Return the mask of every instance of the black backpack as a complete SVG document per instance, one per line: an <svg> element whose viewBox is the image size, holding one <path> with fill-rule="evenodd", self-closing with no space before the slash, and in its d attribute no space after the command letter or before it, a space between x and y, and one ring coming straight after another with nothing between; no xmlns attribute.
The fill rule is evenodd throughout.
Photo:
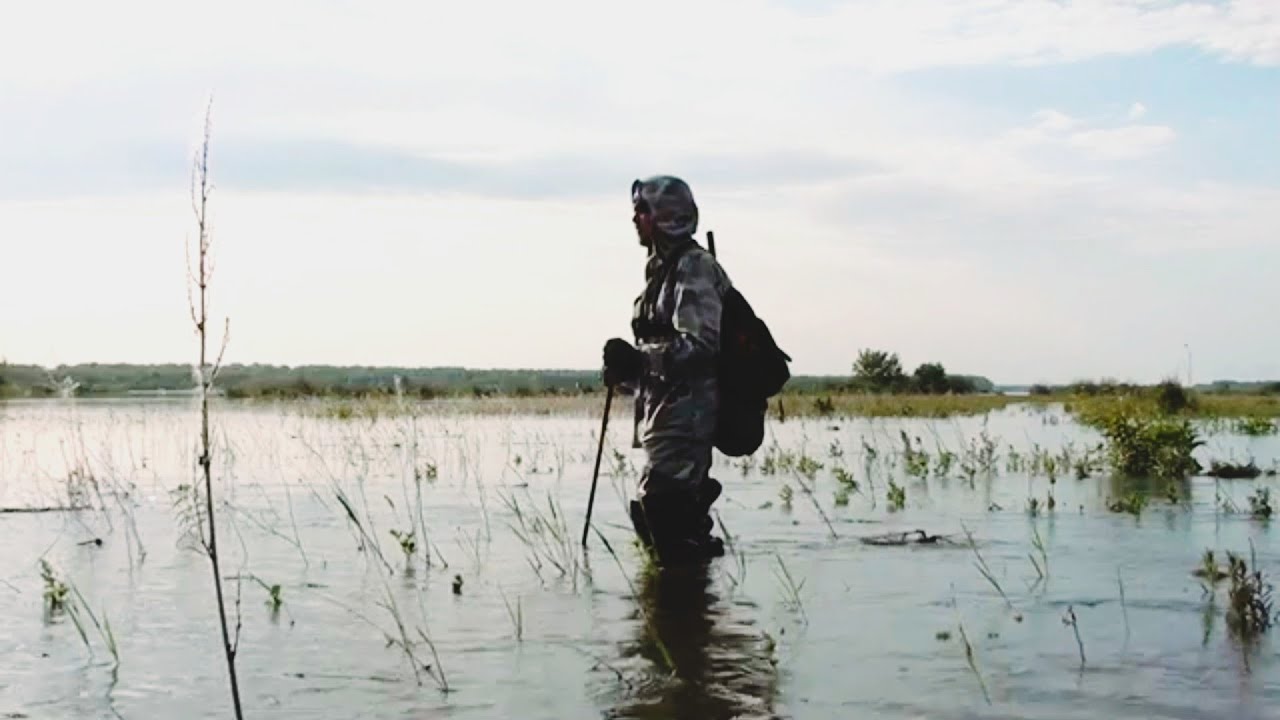
<svg viewBox="0 0 1280 720"><path fill-rule="evenodd" d="M791 376L788 364L792 359L778 347L766 323L758 317L745 297L735 288L730 288L723 299L720 333L720 350L718 362L719 408L714 444L723 454L733 457L751 455L761 446L764 436L764 422L769 399L781 391ZM714 234L707 232L708 250L715 256Z"/></svg>

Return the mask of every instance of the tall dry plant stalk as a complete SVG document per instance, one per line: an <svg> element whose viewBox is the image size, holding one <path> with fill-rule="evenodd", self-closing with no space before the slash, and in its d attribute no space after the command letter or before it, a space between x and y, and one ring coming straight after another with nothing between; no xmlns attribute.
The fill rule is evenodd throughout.
<svg viewBox="0 0 1280 720"><path fill-rule="evenodd" d="M243 719L235 662L238 648L241 625L238 609L234 641L228 625L218 551L212 478L212 460L209 426L209 394L218 373L229 337L229 318L226 323L218 357L211 367L208 361L208 335L209 283L213 274L210 259L211 236L208 215L208 202L213 186L209 183L208 161L212 101L206 111L201 148L194 162L192 182L192 202L198 230L198 269L193 273L190 268L190 254L188 245L188 299L192 318L200 343L197 377L200 385L201 445L199 464L203 477L206 516L200 525L207 523L207 536L202 537L203 548L211 563L225 657L228 669L234 711L237 720ZM198 308L190 290L193 281L198 291Z"/></svg>

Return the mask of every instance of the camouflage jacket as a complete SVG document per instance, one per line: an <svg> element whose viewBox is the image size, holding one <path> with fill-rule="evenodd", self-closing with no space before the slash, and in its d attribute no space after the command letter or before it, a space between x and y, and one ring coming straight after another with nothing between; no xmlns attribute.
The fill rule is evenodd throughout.
<svg viewBox="0 0 1280 720"><path fill-rule="evenodd" d="M635 384L639 434L636 439L651 449L665 438L709 443L714 432L717 401L716 364L720 343L720 321L723 296L731 285L729 278L714 257L697 243L690 240L674 257L663 258L654 253L646 267L646 289L634 302L632 329L643 358L641 375Z"/></svg>

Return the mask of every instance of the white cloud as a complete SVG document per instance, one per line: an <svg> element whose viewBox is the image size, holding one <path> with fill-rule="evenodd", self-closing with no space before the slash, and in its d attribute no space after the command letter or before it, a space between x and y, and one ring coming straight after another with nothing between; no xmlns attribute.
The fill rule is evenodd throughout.
<svg viewBox="0 0 1280 720"><path fill-rule="evenodd" d="M435 6L401 0L380 4L378 13L349 3L229 0L193 16L181 4L137 0L109 7L85 2L71 17L55 4L27 3L0 32L0 114L31 136L10 132L0 142L33 146L32 137L97 147L143 138L186 141L206 90L216 91L221 137L337 140L459 159L507 161L558 153L567 146L593 153L643 146L645 153L775 148L785 136L794 150L827 150L903 122L912 109L882 73L952 65L1061 62L1186 44L1248 62L1279 62L1280 20L1262 1L1196 2L1001 0L866 0L803 11L765 0L710 0L695 4L656 0L623 23L614 21L612 8L585 0L553 0L535 5L493 1Z"/></svg>
<svg viewBox="0 0 1280 720"><path fill-rule="evenodd" d="M1008 62L1028 65L1080 60L1105 55L1142 53L1177 45L1200 48L1239 61L1270 65L1280 64L1280 16L1271 0L1233 0L1223 3L1197 2L1147 2L1143 0L1101 0L1056 2L1049 0L957 0L943 4L921 0L877 0L841 5L820 20L831 60L886 71L942 66Z"/></svg>
<svg viewBox="0 0 1280 720"><path fill-rule="evenodd" d="M1147 156L1171 144L1177 137L1176 131L1169 126L1134 124L1107 127L1052 109L1042 109L1032 114L1032 122L1029 126L1012 129L1003 135L1001 142L1004 146L1018 151L1042 148L1065 147L1084 152L1097 158L1111 160L1128 160ZM1131 118L1136 114L1130 111Z"/></svg>
<svg viewBox="0 0 1280 720"><path fill-rule="evenodd" d="M1080 121L1061 112L1051 109L1044 109L1036 112L1033 116L1036 128L1050 132L1059 132L1069 130L1079 125Z"/></svg>
<svg viewBox="0 0 1280 720"><path fill-rule="evenodd" d="M618 81L613 99L624 105L655 80L669 85L678 73L707 89L708 82L748 87L762 79L791 78L797 66L855 68L894 71L949 65L1062 62L1114 54L1136 54L1177 45L1196 47L1242 63L1280 64L1280 12L1274 0L1151 2L1144 0L957 0L871 0L834 4L806 12L763 0L710 0L694 4L671 0L650 0L645 11L616 22L613 7L587 0L550 0L535 4L490 1L441 5L398 0L381 3L376 13L354 3L228 0L194 14L186 6L157 0L135 0L113 4L81 3L71 12L61 3L28 3L13 11L0 38L0 83L17 88L55 88L149 74L198 78L212 73L259 72L267 68L328 75L336 82L375 78L421 89L441 84L490 90L502 82L518 95L521 83L537 83L549 73L608 71Z"/></svg>
<svg viewBox="0 0 1280 720"><path fill-rule="evenodd" d="M1109 159L1130 159L1148 155L1172 143L1176 137L1176 132L1167 126L1149 125L1133 125L1119 128L1091 130L1074 133L1067 139L1070 145Z"/></svg>
<svg viewBox="0 0 1280 720"><path fill-rule="evenodd" d="M1134 102L1131 106L1128 112L1128 119L1133 120L1138 120L1146 114L1147 108L1140 102Z"/></svg>
<svg viewBox="0 0 1280 720"><path fill-rule="evenodd" d="M1219 22L1221 27L1215 31L1206 33L1196 42L1201 46L1231 59L1267 65L1280 65L1280 33L1276 30L1280 22L1280 5L1273 0L1232 0Z"/></svg>

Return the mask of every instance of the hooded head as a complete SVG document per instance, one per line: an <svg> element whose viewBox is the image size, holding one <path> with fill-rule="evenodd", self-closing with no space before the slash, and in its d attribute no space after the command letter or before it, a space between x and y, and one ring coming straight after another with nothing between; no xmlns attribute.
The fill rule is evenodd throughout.
<svg viewBox="0 0 1280 720"><path fill-rule="evenodd" d="M633 208L635 212L634 219L641 244L663 255L666 249L691 239L697 229L698 210L690 188L683 180L672 176L661 175L633 182L631 193Z"/></svg>

